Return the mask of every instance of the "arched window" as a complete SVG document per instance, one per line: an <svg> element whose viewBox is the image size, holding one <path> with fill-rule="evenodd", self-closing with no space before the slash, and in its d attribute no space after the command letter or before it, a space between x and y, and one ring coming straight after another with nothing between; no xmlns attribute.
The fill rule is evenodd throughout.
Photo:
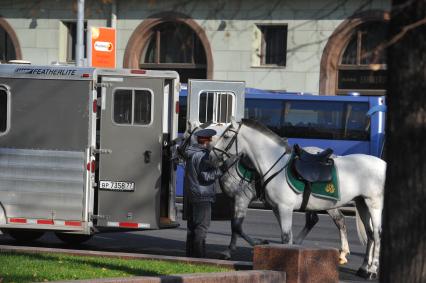
<svg viewBox="0 0 426 283"><path fill-rule="evenodd" d="M388 25L384 22L378 22L374 21L365 23L359 26L354 32L341 56L338 67L336 94L346 94L352 92L358 92L363 95L384 95L386 87L386 58L385 49L380 47L385 43L387 34Z"/></svg>
<svg viewBox="0 0 426 283"><path fill-rule="evenodd" d="M207 77L207 71L206 56L204 48L200 40L194 31L190 27L183 23L175 22L165 22L155 26L152 31L149 41L145 48L142 52L141 57L140 68L145 69L165 69L174 70L178 72L180 76L181 82L187 82L188 78L202 79Z"/></svg>
<svg viewBox="0 0 426 283"><path fill-rule="evenodd" d="M2 63L11 60L17 59L17 58L14 45L12 39L6 30L2 27L1 22L0 23L0 60Z"/></svg>

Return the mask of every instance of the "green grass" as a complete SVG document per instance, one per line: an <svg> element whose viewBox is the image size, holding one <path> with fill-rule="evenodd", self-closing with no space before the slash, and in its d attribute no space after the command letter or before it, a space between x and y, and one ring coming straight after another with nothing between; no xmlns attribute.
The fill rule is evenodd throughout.
<svg viewBox="0 0 426 283"><path fill-rule="evenodd" d="M146 260L124 259L95 257L75 256L49 253L33 254L9 252L0 252L0 278L3 278L3 282L37 282L60 280L92 279L96 278L119 277L142 276L155 276L184 273L215 272L230 271L225 268L212 266L170 262L153 260Z"/></svg>

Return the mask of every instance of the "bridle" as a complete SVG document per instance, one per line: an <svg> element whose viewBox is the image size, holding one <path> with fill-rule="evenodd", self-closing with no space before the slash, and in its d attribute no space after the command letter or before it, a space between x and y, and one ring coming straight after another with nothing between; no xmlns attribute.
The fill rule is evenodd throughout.
<svg viewBox="0 0 426 283"><path fill-rule="evenodd" d="M234 133L233 137L231 139L228 144L227 144L223 150L218 148L215 145L212 149L212 150L215 155L219 160L224 161L223 155L224 156L225 154L228 158L232 156L228 152L232 146L235 141L236 145L236 153L238 156L238 142L237 137L242 125L242 123L240 123L236 131L232 128L232 124L228 126L219 138L217 142L216 143L224 137L228 131L230 131ZM219 155L215 152L219 152L221 154L219 158Z"/></svg>
<svg viewBox="0 0 426 283"><path fill-rule="evenodd" d="M212 150L218 159L224 161L223 157L225 154L228 158L230 157L229 150L232 146L235 141L236 149L236 154L239 155L238 148L238 140L237 138L242 125L241 121L236 131L232 128L232 124L226 128L226 129L222 134L218 140L222 139L229 130L235 133L229 142L223 150L214 146ZM286 168L290 162L290 158L284 166L270 176L265 180L265 178L279 162L287 153L291 153L292 149L286 144L285 150L269 169L261 176L260 176L259 180L262 184L262 188L264 189L268 183ZM218 152L221 154L220 157L216 152Z"/></svg>

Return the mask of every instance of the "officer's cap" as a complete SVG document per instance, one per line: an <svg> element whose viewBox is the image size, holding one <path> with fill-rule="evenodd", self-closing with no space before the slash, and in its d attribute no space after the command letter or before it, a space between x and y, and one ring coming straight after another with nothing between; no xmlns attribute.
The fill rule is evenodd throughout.
<svg viewBox="0 0 426 283"><path fill-rule="evenodd" d="M218 133L215 130L211 129L204 129L200 130L194 133L195 136L198 137L211 137L216 135Z"/></svg>

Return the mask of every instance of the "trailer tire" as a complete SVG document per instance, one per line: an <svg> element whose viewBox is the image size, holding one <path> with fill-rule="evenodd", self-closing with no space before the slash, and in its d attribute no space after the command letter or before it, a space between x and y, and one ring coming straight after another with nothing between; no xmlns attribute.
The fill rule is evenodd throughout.
<svg viewBox="0 0 426 283"><path fill-rule="evenodd" d="M71 234L66 233L55 232L56 236L62 241L68 244L73 245L78 245L82 243L91 239L92 235Z"/></svg>
<svg viewBox="0 0 426 283"><path fill-rule="evenodd" d="M2 230L4 231L17 241L22 243L35 241L44 235L44 232L42 231L35 231L16 229L8 229L6 230Z"/></svg>

